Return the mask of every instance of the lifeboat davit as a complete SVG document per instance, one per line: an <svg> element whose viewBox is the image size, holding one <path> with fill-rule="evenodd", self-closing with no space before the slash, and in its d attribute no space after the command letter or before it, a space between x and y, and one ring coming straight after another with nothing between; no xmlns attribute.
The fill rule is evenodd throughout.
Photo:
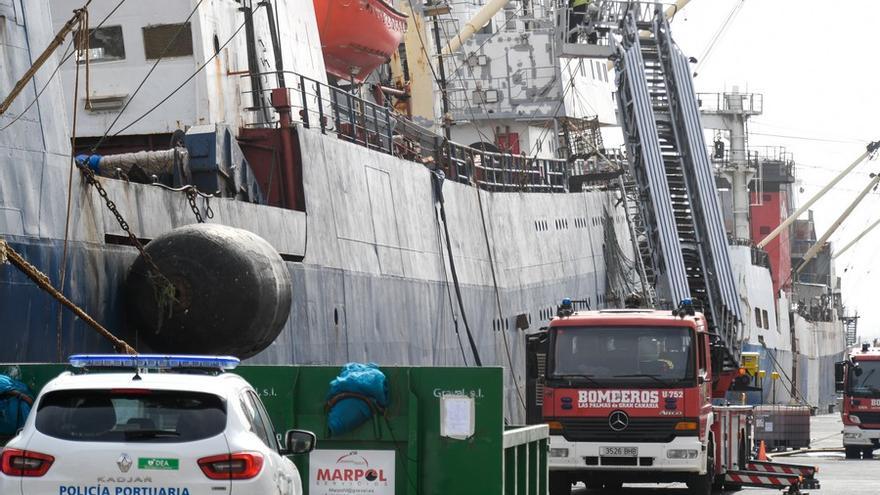
<svg viewBox="0 0 880 495"><path fill-rule="evenodd" d="M398 47L405 31L407 15L398 11L383 0L313 0L323 52L327 72L342 79L361 82L376 68L389 60Z"/></svg>

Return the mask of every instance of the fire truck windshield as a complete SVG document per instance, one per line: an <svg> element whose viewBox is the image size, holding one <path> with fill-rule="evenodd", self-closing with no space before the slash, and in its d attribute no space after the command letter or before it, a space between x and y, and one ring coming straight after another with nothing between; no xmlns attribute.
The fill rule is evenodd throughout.
<svg viewBox="0 0 880 495"><path fill-rule="evenodd" d="M695 362L692 329L685 327L615 327L554 327L551 337L551 364L548 378L582 381L590 386L599 387L621 384L633 384L653 387L682 386L695 380Z"/></svg>
<svg viewBox="0 0 880 495"><path fill-rule="evenodd" d="M850 367L850 375L848 381L848 394L855 396L880 396L880 361L869 361L863 360L858 362L858 367Z"/></svg>

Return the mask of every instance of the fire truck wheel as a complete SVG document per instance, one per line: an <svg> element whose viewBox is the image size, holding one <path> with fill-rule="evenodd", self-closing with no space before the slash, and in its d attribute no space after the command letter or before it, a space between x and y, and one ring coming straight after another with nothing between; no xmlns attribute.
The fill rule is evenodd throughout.
<svg viewBox="0 0 880 495"><path fill-rule="evenodd" d="M863 448L862 453L863 460L864 459L872 459L873 457L874 448L872 445L871 447L867 447Z"/></svg>
<svg viewBox="0 0 880 495"><path fill-rule="evenodd" d="M557 473L551 472L549 478L549 495L571 495L572 484L568 475L564 473Z"/></svg>
<svg viewBox="0 0 880 495"><path fill-rule="evenodd" d="M860 457L860 448L858 447L851 447L847 446L849 447L845 447L845 455L846 459L859 459Z"/></svg>
<svg viewBox="0 0 880 495"><path fill-rule="evenodd" d="M622 488L622 482L618 481L614 481L610 482L606 482L603 484L603 488L607 491L614 492L620 491Z"/></svg>
<svg viewBox="0 0 880 495"><path fill-rule="evenodd" d="M706 474L696 476L687 482L690 495L710 495L714 492L715 470L715 455L714 442L710 441L707 452L706 470Z"/></svg>

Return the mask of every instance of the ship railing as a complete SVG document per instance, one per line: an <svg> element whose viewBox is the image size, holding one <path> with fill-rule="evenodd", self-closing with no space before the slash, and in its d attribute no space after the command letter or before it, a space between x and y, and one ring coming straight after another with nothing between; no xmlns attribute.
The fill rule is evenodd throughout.
<svg viewBox="0 0 880 495"><path fill-rule="evenodd" d="M303 127L319 129L323 133L334 133L340 138L368 148L392 154L394 129L397 122L389 108L363 99L342 88L331 86L295 72L284 71L288 84L288 99L291 109L292 121L300 123ZM259 120L248 125L255 127L279 127L277 110L265 107L272 99L267 95L258 95L253 91L244 91L252 97L254 104L248 108L259 115L272 114L272 120ZM263 93L271 93L275 89L266 89ZM265 74L277 74L273 71Z"/></svg>
<svg viewBox="0 0 880 495"><path fill-rule="evenodd" d="M564 160L517 155L479 150L449 142L448 150L449 156L448 173L451 179L464 183L470 183L488 191L503 192L526 191L533 192L563 192L567 190L567 184L570 173L567 164Z"/></svg>
<svg viewBox="0 0 880 495"><path fill-rule="evenodd" d="M628 16L632 16L637 24L643 25L653 23L658 8L671 13L670 17L674 16L677 11L676 3L672 1L655 2L651 1L605 0L596 0L591 3L586 12L572 8L569 0L557 0L556 7L556 21L559 39L564 43L571 41L573 37L582 38L584 26L589 25L591 32L595 32L601 36L587 36L589 44L594 45L608 46L610 42L609 37L604 35L619 27ZM578 26L574 29L570 28L574 25Z"/></svg>
<svg viewBox="0 0 880 495"><path fill-rule="evenodd" d="M698 104L702 113L723 113L742 112L749 115L757 115L762 113L763 107L763 95L756 93L697 93Z"/></svg>
<svg viewBox="0 0 880 495"><path fill-rule="evenodd" d="M367 148L443 170L448 179L494 191L566 192L570 166L565 160L498 153L476 149L446 140L441 136L394 112L389 108L361 98L344 89L332 86L296 73L286 72L292 120L307 128L316 129L325 134L334 134L339 138ZM254 95L252 110L263 115L271 113L259 103L272 101L266 95ZM274 128L280 126L275 108L271 110L272 120L249 125Z"/></svg>

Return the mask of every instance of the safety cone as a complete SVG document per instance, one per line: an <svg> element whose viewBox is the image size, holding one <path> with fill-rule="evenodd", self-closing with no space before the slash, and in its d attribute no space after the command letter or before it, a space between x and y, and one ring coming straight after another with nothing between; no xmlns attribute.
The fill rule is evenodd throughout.
<svg viewBox="0 0 880 495"><path fill-rule="evenodd" d="M759 446L758 457L756 458L760 461L768 461L768 458L766 454L766 449L765 442L761 439Z"/></svg>

